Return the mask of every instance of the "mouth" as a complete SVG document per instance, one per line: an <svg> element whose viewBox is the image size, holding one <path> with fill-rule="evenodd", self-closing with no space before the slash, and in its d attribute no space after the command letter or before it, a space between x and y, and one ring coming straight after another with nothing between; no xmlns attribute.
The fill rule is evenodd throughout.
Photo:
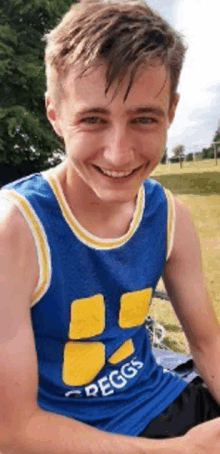
<svg viewBox="0 0 220 454"><path fill-rule="evenodd" d="M104 169L96 165L93 165L100 173L108 177L116 179L124 179L128 178L132 175L133 175L140 170L143 166L143 165L137 167L137 168L127 171L116 171L114 170Z"/></svg>

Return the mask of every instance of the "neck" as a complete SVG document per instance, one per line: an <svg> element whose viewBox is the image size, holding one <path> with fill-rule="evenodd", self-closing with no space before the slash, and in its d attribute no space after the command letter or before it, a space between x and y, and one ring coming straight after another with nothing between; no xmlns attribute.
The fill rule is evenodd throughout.
<svg viewBox="0 0 220 454"><path fill-rule="evenodd" d="M55 173L58 179L68 204L73 214L80 224L88 231L94 235L101 238L116 238L125 234L128 230L134 214L136 204L136 200L125 202L119 202L109 203L102 200L93 192L91 188L84 183L75 173L69 171L69 168L63 163L54 170Z"/></svg>

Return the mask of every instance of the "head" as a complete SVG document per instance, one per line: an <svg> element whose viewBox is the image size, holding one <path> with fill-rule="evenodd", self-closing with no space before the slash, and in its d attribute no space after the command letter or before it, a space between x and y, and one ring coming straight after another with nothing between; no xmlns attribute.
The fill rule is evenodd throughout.
<svg viewBox="0 0 220 454"><path fill-rule="evenodd" d="M45 60L47 81L47 92L54 103L60 104L63 94L63 82L70 69L77 68L78 74L82 75L92 68L97 66L100 62L105 65L106 94L112 85L119 86L126 76L127 86L125 93L125 100L131 88L137 72L140 67L161 64L165 66L170 85L170 92L171 98L176 92L186 48L181 37L159 14L154 11L142 0L109 0L83 0L73 5L56 28L45 36L46 44Z"/></svg>
<svg viewBox="0 0 220 454"><path fill-rule="evenodd" d="M134 200L141 183L150 173L157 164L165 147L167 130L173 118L178 98L176 92L185 49L180 37L158 14L153 11L141 0L130 1L116 0L109 1L101 0L84 1L74 5L55 29L46 36L47 41L46 54L47 92L46 99L47 115L57 134L63 137L67 156L68 170L77 185L78 193L89 187L99 199L112 202Z"/></svg>

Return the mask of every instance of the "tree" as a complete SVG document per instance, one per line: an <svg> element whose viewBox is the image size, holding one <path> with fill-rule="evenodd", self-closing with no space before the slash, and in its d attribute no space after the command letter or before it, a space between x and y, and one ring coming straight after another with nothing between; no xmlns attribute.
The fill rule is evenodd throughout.
<svg viewBox="0 0 220 454"><path fill-rule="evenodd" d="M162 164L166 164L167 162L167 150L168 152L167 148L167 146L164 150L163 155L161 161Z"/></svg>
<svg viewBox="0 0 220 454"><path fill-rule="evenodd" d="M202 153L202 159L210 159L214 157L214 149L211 147L207 148L203 148Z"/></svg>
<svg viewBox="0 0 220 454"><path fill-rule="evenodd" d="M177 158L178 158L180 163L180 167L182 168L183 162L184 152L185 148L184 145L178 144L173 147L172 152L176 159Z"/></svg>
<svg viewBox="0 0 220 454"><path fill-rule="evenodd" d="M220 142L220 118L218 121L218 125L214 135L213 142Z"/></svg>
<svg viewBox="0 0 220 454"><path fill-rule="evenodd" d="M215 158L215 162L217 166L217 157L219 156L220 152L220 120L219 118L218 122L218 126L216 132L215 132L212 144L213 152Z"/></svg>
<svg viewBox="0 0 220 454"><path fill-rule="evenodd" d="M186 160L189 161L193 161L193 153L191 152L186 155Z"/></svg>
<svg viewBox="0 0 220 454"><path fill-rule="evenodd" d="M215 158L217 164L217 157L220 157L220 120L219 118L217 128L213 136L213 139L211 144L209 148L203 148L202 153L202 159L211 159Z"/></svg>
<svg viewBox="0 0 220 454"><path fill-rule="evenodd" d="M51 127L45 118L44 97L45 86L44 63L44 47L42 41L42 36L56 25L57 21L73 2L72 0L28 0L2 0L0 8L0 87L1 93L0 116L1 125L0 148L0 164L2 168L8 167L12 169L16 168L17 176L48 167L54 151L59 154L63 147L62 143L54 134ZM0 175L0 181L4 182L4 176Z"/></svg>

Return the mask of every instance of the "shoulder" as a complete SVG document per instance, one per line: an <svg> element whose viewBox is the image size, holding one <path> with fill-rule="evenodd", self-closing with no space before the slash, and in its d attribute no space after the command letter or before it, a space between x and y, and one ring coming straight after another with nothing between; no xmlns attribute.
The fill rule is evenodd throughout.
<svg viewBox="0 0 220 454"><path fill-rule="evenodd" d="M198 237L194 223L193 218L191 214L185 205L175 198L174 199L176 218L176 222L175 235L176 243L185 244L185 245L196 239L198 240Z"/></svg>
<svg viewBox="0 0 220 454"><path fill-rule="evenodd" d="M170 190L166 189L161 183L156 180L152 179L148 179L144 181L145 205L145 209L149 215L154 217L158 226L164 230L166 237L166 261L169 258L173 247L173 244L175 229L176 218L175 201L174 197Z"/></svg>
<svg viewBox="0 0 220 454"><path fill-rule="evenodd" d="M17 207L9 200L0 197L0 241L1 257L0 261L1 273L3 280L8 281L12 286L14 278L14 283L19 280L23 281L24 285L29 293L32 293L37 282L38 276L38 267L35 246L31 232L26 220ZM28 281L25 280L25 276L28 276Z"/></svg>
<svg viewBox="0 0 220 454"><path fill-rule="evenodd" d="M36 373L36 364L34 343L30 318L30 301L32 293L36 285L37 275L37 266L33 241L26 221L16 206L10 201L0 198L0 293L1 297L0 312L0 335L1 347L0 352L1 372L1 389L3 390L0 397L3 410L1 413L2 431L11 436L13 427L15 433L21 422L22 415L21 408L24 409L23 414L24 416L26 411L36 411L36 405L33 406L37 386Z"/></svg>
<svg viewBox="0 0 220 454"><path fill-rule="evenodd" d="M157 181L152 178L147 178L143 183L145 191L147 194L152 195L154 193L163 193L164 191L164 189L160 182Z"/></svg>
<svg viewBox="0 0 220 454"><path fill-rule="evenodd" d="M191 213L188 211L187 207L174 197L173 198L174 202L175 216L175 228L173 240L173 247L170 256L171 261L176 262L174 261L186 260L189 267L189 264L194 262L195 258L200 256L200 244L198 236Z"/></svg>
<svg viewBox="0 0 220 454"><path fill-rule="evenodd" d="M7 198L11 200L18 205L22 203L21 201L25 199L27 203L30 202L30 203L34 202L38 200L42 200L52 192L43 172L41 173L36 173L22 178L14 181L2 187L0 191L0 196Z"/></svg>
<svg viewBox="0 0 220 454"><path fill-rule="evenodd" d="M145 180L143 184L144 188L145 196L148 202L149 203L154 204L155 202L159 203L163 203L169 207L170 203L172 205L174 204L172 192L166 188L158 181L151 178Z"/></svg>
<svg viewBox="0 0 220 454"><path fill-rule="evenodd" d="M4 197L4 194L0 194L0 238L9 241L7 242L13 241L13 238L16 238L16 243L26 241L28 232L28 228L26 223L22 215L16 206L12 201Z"/></svg>
<svg viewBox="0 0 220 454"><path fill-rule="evenodd" d="M22 222L24 229L29 227L35 242L40 243L47 240L46 239L42 240L42 237L45 237L44 222L49 218L49 214L51 214L51 207L54 207L54 203L55 197L47 181L41 173L34 174L15 181L3 187L0 191L0 198L9 202L11 202L11 216L13 212L15 226Z"/></svg>
<svg viewBox="0 0 220 454"><path fill-rule="evenodd" d="M157 208L162 206L166 208L171 203L171 199L172 195L171 192L162 186L161 183L153 179L148 179L144 181L143 186L146 204L146 206L151 207L149 206Z"/></svg>

